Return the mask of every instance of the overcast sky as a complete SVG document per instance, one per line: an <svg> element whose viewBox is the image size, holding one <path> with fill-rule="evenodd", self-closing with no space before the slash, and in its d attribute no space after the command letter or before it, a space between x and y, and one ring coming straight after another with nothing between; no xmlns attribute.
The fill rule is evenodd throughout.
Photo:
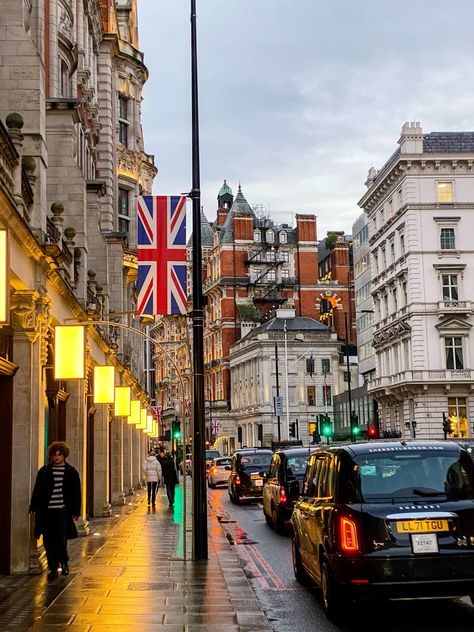
<svg viewBox="0 0 474 632"><path fill-rule="evenodd" d="M474 130L474 75L473 0L399 0L395 3L374 0L197 0L202 204L210 222L215 218L217 192L225 178L236 194L239 181L249 204L264 205L278 222L292 221L296 212L312 212L318 216L318 237L323 238L328 230L350 230L360 211L357 203L365 190L364 182L371 164L379 168L395 149L404 121L420 120L424 132ZM154 189L155 194L176 194L191 190L190 35L190 0L138 0L140 43L150 75L144 91L143 122L146 151L153 154L159 170Z"/></svg>

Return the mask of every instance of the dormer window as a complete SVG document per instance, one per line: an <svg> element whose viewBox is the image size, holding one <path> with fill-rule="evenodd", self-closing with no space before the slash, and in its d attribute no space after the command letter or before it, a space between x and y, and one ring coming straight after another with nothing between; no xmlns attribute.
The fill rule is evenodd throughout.
<svg viewBox="0 0 474 632"><path fill-rule="evenodd" d="M254 241L257 242L261 242L261 234L259 230L255 230L254 233Z"/></svg>
<svg viewBox="0 0 474 632"><path fill-rule="evenodd" d="M287 235L286 231L280 231L279 235L279 239L280 243L287 243Z"/></svg>
<svg viewBox="0 0 474 632"><path fill-rule="evenodd" d="M273 243L275 239L274 231L272 230L267 230L266 237L268 243Z"/></svg>

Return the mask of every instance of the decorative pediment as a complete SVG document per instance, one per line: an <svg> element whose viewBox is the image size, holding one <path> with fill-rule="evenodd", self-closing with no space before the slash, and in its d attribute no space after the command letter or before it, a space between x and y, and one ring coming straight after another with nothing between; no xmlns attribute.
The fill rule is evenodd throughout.
<svg viewBox="0 0 474 632"><path fill-rule="evenodd" d="M458 333L461 335L467 335L472 325L468 322L466 320L455 317L451 317L443 320L435 326L441 334L453 334Z"/></svg>
<svg viewBox="0 0 474 632"><path fill-rule="evenodd" d="M401 321L390 326L381 331L374 334L373 345L375 347L385 342L390 341L396 338L399 338L410 333L411 331L411 327L407 321Z"/></svg>

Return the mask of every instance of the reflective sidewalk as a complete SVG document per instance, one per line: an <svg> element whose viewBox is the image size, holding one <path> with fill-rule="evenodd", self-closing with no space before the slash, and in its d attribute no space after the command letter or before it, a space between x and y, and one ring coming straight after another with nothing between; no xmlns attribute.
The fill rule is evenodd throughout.
<svg viewBox="0 0 474 632"><path fill-rule="evenodd" d="M114 508L114 517L91 521L91 535L69 543L71 575L48 583L45 576L14 576L0 578L0 628L3 632L50 631L92 632L103 630L147 632L152 630L183 631L256 632L272 630L240 565L233 549L211 509L209 513L209 561L183 561L182 512L182 484L176 487L175 509L169 509L165 491L160 489L155 512L146 506L146 493L141 492L124 507ZM188 557L191 557L191 533L188 527L187 538ZM187 494L189 503L192 489L188 480Z"/></svg>

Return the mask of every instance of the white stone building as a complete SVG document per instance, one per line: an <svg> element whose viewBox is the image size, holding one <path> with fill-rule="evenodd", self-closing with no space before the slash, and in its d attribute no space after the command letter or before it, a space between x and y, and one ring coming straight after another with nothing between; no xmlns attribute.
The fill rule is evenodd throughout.
<svg viewBox="0 0 474 632"><path fill-rule="evenodd" d="M131 228L137 193L149 191L156 171L151 157L144 153L140 119L141 88L148 75L138 48L136 1L92 0L2 0L0 18L0 227L9 230L10 251L9 280L10 299L9 322L0 327L0 394L3 404L0 467L5 490L0 525L0 573L39 572L45 565L44 551L32 537L28 505L37 470L45 462L47 445L54 440L66 440L71 448L70 462L79 469L83 490L81 535L87 534L87 518L110 510L110 503L124 503L124 496L141 483L140 464L148 442L142 431L128 425L125 418L113 417L108 405L93 405L93 367L110 363L116 368L116 386L131 386L133 397L146 404L143 343L117 327L103 326L89 327L85 352L87 372L85 380L65 381L53 379L55 326L89 318L107 319L110 312L126 314L134 310L134 282L136 274L136 239ZM120 205L120 186L127 188L129 197L128 216ZM121 323L142 327L132 314L119 317ZM128 129L126 137L119 123Z"/></svg>
<svg viewBox="0 0 474 632"><path fill-rule="evenodd" d="M279 394L282 399L282 412L280 416L280 440L293 439L288 435L287 412L287 401L289 401L289 421L297 425L296 433L306 446L312 441L318 415L327 412L333 418L332 399L340 390L339 370L339 345L336 334L332 334L330 328L311 318L294 317L294 310L276 310L280 317L274 318L254 329L232 347L230 354L230 365L232 389L232 415L238 435L232 439L236 446L268 446L279 439L278 420L274 410L274 398L277 394L276 382L277 368L276 354L278 356ZM262 423L261 437L259 441L259 427ZM308 360L313 360L311 371ZM328 399L326 407L325 393Z"/></svg>
<svg viewBox="0 0 474 632"><path fill-rule="evenodd" d="M458 437L471 435L474 416L474 387L472 326L474 322L474 247L470 237L474 226L474 132L436 132L424 134L419 123L406 123L403 127L397 150L380 170L370 169L367 181L367 191L359 202L369 219L372 284L372 295L374 303L374 341L377 363L377 376L369 385L369 393L377 399L381 407L382 430L402 431L403 436L442 438L443 411L454 420Z"/></svg>

